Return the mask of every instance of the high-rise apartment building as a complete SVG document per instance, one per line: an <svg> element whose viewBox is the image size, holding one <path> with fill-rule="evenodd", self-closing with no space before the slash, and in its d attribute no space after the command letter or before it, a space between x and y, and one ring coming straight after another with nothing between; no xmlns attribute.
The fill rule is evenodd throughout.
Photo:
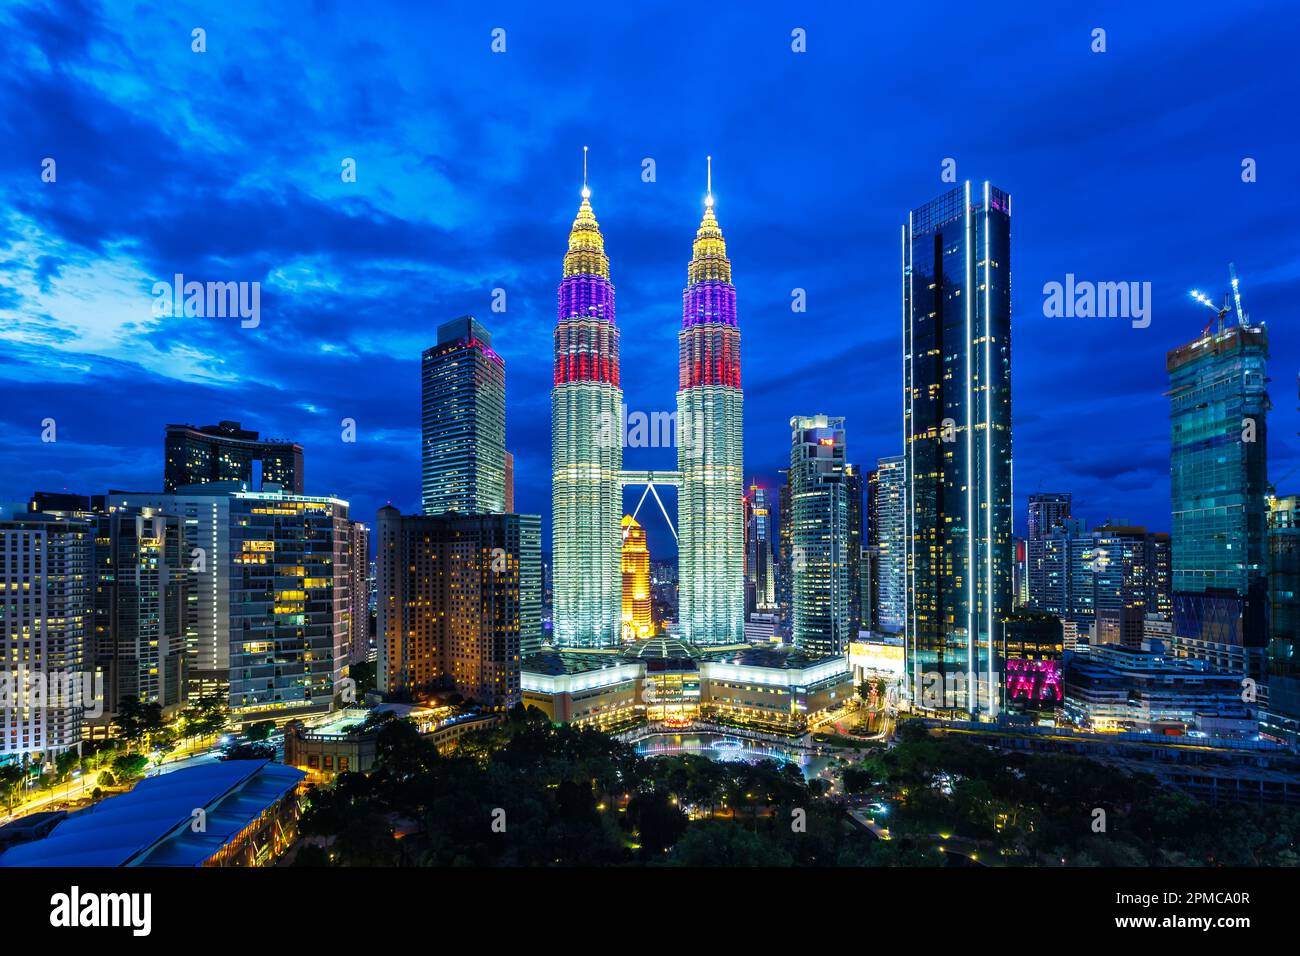
<svg viewBox="0 0 1300 956"><path fill-rule="evenodd" d="M1010 299L1010 196L988 183L973 187L969 181L910 213L902 234L906 568L905 655L909 693L926 683L947 688L936 711L988 715L999 710L1001 625L1012 606Z"/></svg>
<svg viewBox="0 0 1300 956"><path fill-rule="evenodd" d="M491 333L472 316L463 316L438 326L436 345L422 352L422 507L424 514L499 512L505 511L506 465L505 436L505 361L493 350Z"/></svg>
<svg viewBox="0 0 1300 956"><path fill-rule="evenodd" d="M181 424L166 425L165 437L164 491L173 492L182 487L229 481L243 482L251 488L275 484L299 495L303 490L303 447L297 443L260 438L257 431L243 429L238 421L223 421L217 424L198 427ZM261 465L260 482L255 480L253 463Z"/></svg>
<svg viewBox="0 0 1300 956"><path fill-rule="evenodd" d="M405 516L391 506L380 509L376 527L380 599L378 614L378 688L389 694L451 689L492 709L507 709L520 700L520 666L525 628L540 628L540 519L536 516L509 514L454 514Z"/></svg>
<svg viewBox="0 0 1300 956"><path fill-rule="evenodd" d="M847 631L850 639L855 639L860 629L869 626L864 619L863 587L864 559L864 530L866 478L860 467L854 464L845 464L844 469L844 481L848 512L847 545L846 555L849 583L849 609Z"/></svg>
<svg viewBox="0 0 1300 956"><path fill-rule="evenodd" d="M108 512L149 507L183 519L193 597L188 636L195 663L187 682L191 697L225 694L233 717L242 722L329 711L342 691L352 657L352 544L347 502L331 497L300 495L274 490L250 491L233 481L184 490L177 494L109 492Z"/></svg>
<svg viewBox="0 0 1300 956"><path fill-rule="evenodd" d="M123 698L132 697L144 704L158 704L168 716L187 700L185 672L191 630L190 555L183 518L147 508L118 510L89 517L95 527L94 626L89 659L102 675L106 691L103 712L94 722L106 724L119 712Z"/></svg>
<svg viewBox="0 0 1300 956"><path fill-rule="evenodd" d="M370 574L370 529L364 522L350 520L348 530L348 547L350 644L347 655L350 663L363 663L369 658L371 640L369 603L371 587Z"/></svg>
<svg viewBox="0 0 1300 956"><path fill-rule="evenodd" d="M0 691L0 763L30 764L38 757L48 763L61 752L81 745L83 711L97 708L97 691L86 657L92 624L93 604L94 529L87 521L42 514L24 515L0 514Z"/></svg>

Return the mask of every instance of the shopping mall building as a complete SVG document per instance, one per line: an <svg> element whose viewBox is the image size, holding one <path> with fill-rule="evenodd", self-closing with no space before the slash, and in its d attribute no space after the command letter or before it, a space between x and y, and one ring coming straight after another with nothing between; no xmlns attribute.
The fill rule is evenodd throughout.
<svg viewBox="0 0 1300 956"><path fill-rule="evenodd" d="M817 658L791 648L759 647L743 644L702 648L670 637L655 637L618 649L560 649L549 647L522 662L523 704L539 708L554 721L615 729L644 720L682 724L701 719L786 732L801 732L812 718L851 699L854 691L848 659L843 655Z"/></svg>

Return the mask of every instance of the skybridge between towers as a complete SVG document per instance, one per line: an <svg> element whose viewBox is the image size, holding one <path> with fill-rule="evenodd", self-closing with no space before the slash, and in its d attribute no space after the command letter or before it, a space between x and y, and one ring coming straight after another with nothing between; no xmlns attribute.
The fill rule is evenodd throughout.
<svg viewBox="0 0 1300 956"><path fill-rule="evenodd" d="M644 486L644 490L632 515L635 521L648 494L653 496L676 540L678 536L677 531L660 497L655 489L656 485L676 488L680 486L681 472L675 471L632 470L619 472L620 486L624 488ZM623 534L626 538L626 529Z"/></svg>

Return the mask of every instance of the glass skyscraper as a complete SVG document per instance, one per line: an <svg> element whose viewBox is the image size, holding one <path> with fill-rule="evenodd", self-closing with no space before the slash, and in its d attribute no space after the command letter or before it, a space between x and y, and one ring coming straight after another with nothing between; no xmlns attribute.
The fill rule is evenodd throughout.
<svg viewBox="0 0 1300 956"><path fill-rule="evenodd" d="M747 600L747 612L773 610L776 605L776 593L772 541L771 504L769 489L753 483L746 501L746 552Z"/></svg>
<svg viewBox="0 0 1300 956"><path fill-rule="evenodd" d="M1266 389L1267 334L1265 328L1236 325L1201 337L1167 353L1170 388L1173 591L1196 594L1214 588L1228 588L1243 596L1265 572L1267 556L1267 439L1266 416L1271 404Z"/></svg>
<svg viewBox="0 0 1300 956"><path fill-rule="evenodd" d="M795 416L789 421L792 430L790 468L791 507L793 643L802 650L817 656L843 653L847 641L857 635L850 632L851 588L849 569L849 491L845 478L845 434L843 417Z"/></svg>
<svg viewBox="0 0 1300 956"><path fill-rule="evenodd" d="M876 550L876 559L872 569L873 580L871 586L873 614L871 627L894 634L902 630L906 604L906 576L904 536L905 462L902 455L878 459L877 468L870 473L868 484L868 545Z"/></svg>
<svg viewBox="0 0 1300 956"><path fill-rule="evenodd" d="M422 509L425 514L503 512L506 506L505 419L505 363L492 349L491 333L472 316L464 316L438 326L437 344L422 353Z"/></svg>
<svg viewBox="0 0 1300 956"><path fill-rule="evenodd" d="M916 705L942 712L989 715L1000 709L999 654L1003 620L1012 608L1012 574L1010 336L1010 196L988 183L973 187L969 181L910 213L902 232L903 361L904 386L906 607L904 627L908 687ZM919 699L918 688L942 685L942 698Z"/></svg>

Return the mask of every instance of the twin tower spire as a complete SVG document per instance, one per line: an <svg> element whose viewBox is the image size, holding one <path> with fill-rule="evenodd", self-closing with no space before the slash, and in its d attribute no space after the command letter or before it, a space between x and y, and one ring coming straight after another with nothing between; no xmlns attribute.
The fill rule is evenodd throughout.
<svg viewBox="0 0 1300 956"><path fill-rule="evenodd" d="M562 647L614 647L620 642L623 486L640 480L623 472L623 398L619 380L619 330L615 321L615 297L603 237L591 205L584 146L582 199L569 235L558 296L552 399L553 642ZM676 635L689 643L723 645L742 642L744 622L743 477L743 401L735 293L723 235L713 208L710 156L704 212L694 240L678 340L679 370L676 418L677 471L655 471L654 482L678 486L678 551L679 611Z"/></svg>

